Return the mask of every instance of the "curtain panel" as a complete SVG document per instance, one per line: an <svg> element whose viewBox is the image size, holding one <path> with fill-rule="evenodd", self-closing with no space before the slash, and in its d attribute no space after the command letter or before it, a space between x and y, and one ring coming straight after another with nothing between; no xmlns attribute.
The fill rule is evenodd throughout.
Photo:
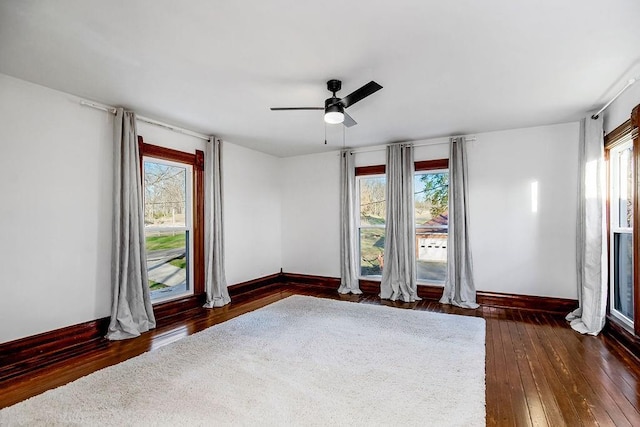
<svg viewBox="0 0 640 427"><path fill-rule="evenodd" d="M141 170L135 113L118 108L116 112L114 127L114 179L112 259L111 273L112 279L112 306L110 323L106 337L111 340L126 339L136 337L156 326L148 283L144 228L144 210L142 192Z"/></svg>
<svg viewBox="0 0 640 427"><path fill-rule="evenodd" d="M577 252L577 272L579 308L567 315L573 329L583 334L597 335L605 326L606 314L608 272L606 210L606 166L604 160L603 121L602 116L595 120L589 115L580 121L579 154L579 176L576 248Z"/></svg>
<svg viewBox="0 0 640 427"><path fill-rule="evenodd" d="M394 144L387 147L386 171L387 175L387 191L386 195L387 203L384 254L384 266L382 274L380 297L394 301L399 300L406 302L412 302L420 299L417 295L417 276L415 258L414 186L414 158L412 145Z"/></svg>
<svg viewBox="0 0 640 427"><path fill-rule="evenodd" d="M464 308L474 309L479 306L476 302L476 292L473 277L473 268L469 234L468 177L466 138L462 137L450 139L449 172L449 215L447 253L447 274L443 294L440 302L444 304L450 304Z"/></svg>
<svg viewBox="0 0 640 427"><path fill-rule="evenodd" d="M222 172L222 141L212 136L206 144L205 157L205 182L204 186L205 196L205 272L206 308L221 307L231 302L227 286L224 261L223 215Z"/></svg>
<svg viewBox="0 0 640 427"><path fill-rule="evenodd" d="M357 236L356 224L355 175L355 162L353 153L347 150L343 150L340 154L340 258L341 282L338 292L342 294L361 294L362 292L359 287L358 273Z"/></svg>

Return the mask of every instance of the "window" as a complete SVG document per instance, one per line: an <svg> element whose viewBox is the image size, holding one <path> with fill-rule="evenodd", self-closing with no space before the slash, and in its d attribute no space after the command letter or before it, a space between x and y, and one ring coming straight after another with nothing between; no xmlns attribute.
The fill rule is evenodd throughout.
<svg viewBox="0 0 640 427"><path fill-rule="evenodd" d="M415 162L414 192L415 196L415 222L416 234L415 238L417 277L418 281L423 283L444 284L447 268L448 208L448 159L442 160ZM357 199L359 204L359 214L357 219L360 266L360 276L377 278L382 276L384 265L384 255L386 208L386 186L385 165L356 168Z"/></svg>
<svg viewBox="0 0 640 427"><path fill-rule="evenodd" d="M145 246L151 299L155 303L203 292L203 243L202 236L203 194L202 181L203 155L201 151L191 154L146 144L140 139L140 147L143 181Z"/></svg>
<svg viewBox="0 0 640 427"><path fill-rule="evenodd" d="M385 228L386 214L386 178L384 174L374 174L363 176L358 176L356 181L359 204L358 226L360 263L360 276L381 276L384 263Z"/></svg>
<svg viewBox="0 0 640 427"><path fill-rule="evenodd" d="M147 253L149 283L152 300L193 293L193 272L191 255L193 251L192 238L193 234L191 205L192 201L192 166L145 156L143 161L144 177L145 246Z"/></svg>
<svg viewBox="0 0 640 427"><path fill-rule="evenodd" d="M638 249L640 245L640 236L637 231L637 226L640 219L638 176L638 158L640 154L640 142L638 131L640 124L640 104L632 110L631 118L605 136L605 152L608 165L608 191L607 204L609 267L609 301L608 320L617 327L626 329L637 337L640 337L640 288L638 281L640 274L640 265L638 265Z"/></svg>
<svg viewBox="0 0 640 427"><path fill-rule="evenodd" d="M415 204L416 256L417 278L419 282L427 282L437 284L444 284L446 278L447 268L448 213L449 184L448 163L445 159L440 161L417 162L414 183Z"/></svg>
<svg viewBox="0 0 640 427"><path fill-rule="evenodd" d="M609 172L610 216L609 233L610 255L610 276L609 280L610 302L610 314L623 325L632 330L634 326L634 291L633 266L633 140L628 140L617 144L609 149Z"/></svg>

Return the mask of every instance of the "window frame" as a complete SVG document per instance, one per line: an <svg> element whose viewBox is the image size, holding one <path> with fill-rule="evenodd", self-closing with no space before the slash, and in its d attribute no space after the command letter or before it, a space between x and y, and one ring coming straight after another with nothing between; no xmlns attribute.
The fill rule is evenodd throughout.
<svg viewBox="0 0 640 427"><path fill-rule="evenodd" d="M630 135L625 134L607 146L607 189L608 193L607 204L607 234L608 266L609 270L608 281L608 294L609 302L607 306L607 310L611 317L617 321L620 325L630 330L634 330L634 320L626 316L614 307L615 287L615 276L617 268L614 246L616 234L624 234L631 235L633 240L634 231L633 216L631 227L624 227L620 225L620 207L618 202L612 203L610 201L617 201L622 190L619 188L620 178L620 167L619 154L623 151L629 148L633 148L633 140L629 138ZM635 256L632 255L632 285L635 289L636 285L635 274L633 266L635 263ZM631 159L632 177L634 172L635 167L632 154ZM632 302L634 306L634 317L635 319L635 298L632 294ZM635 200L634 193L632 188L632 196ZM614 178L618 178L614 182Z"/></svg>
<svg viewBox="0 0 640 427"><path fill-rule="evenodd" d="M192 285L194 294L183 294L170 298L151 301L154 306L173 301L199 296L205 293L204 284L204 152L196 149L194 153L190 153L146 143L142 136L138 136L140 164L142 182L144 182L144 158L153 158L192 166L192 203L190 207L192 214L192 228L193 232L192 241L193 252L192 257L193 280Z"/></svg>
<svg viewBox="0 0 640 427"><path fill-rule="evenodd" d="M612 213L611 204L612 195L611 190L611 150L630 139L632 140L633 154L631 159L632 169L632 220L632 237L633 247L632 251L633 275L632 281L633 285L633 309L634 319L631 326L624 322L617 316L611 312L611 300L608 301L607 307L608 319L620 327L631 330L636 337L640 337L640 249L640 234L637 229L640 224L640 186L638 180L640 176L638 169L640 162L640 140L638 132L640 125L640 104L631 111L631 117L604 137L605 159L607 167L607 195L606 206L607 246L610 269L612 260L612 232L611 217ZM611 274L608 275L608 294L611 299L612 287Z"/></svg>
<svg viewBox="0 0 640 427"><path fill-rule="evenodd" d="M370 225L362 226L361 222L360 207L360 179L365 178L373 178L384 177L386 186L386 174L384 165L375 165L377 166L372 166L356 168L356 190L355 192L358 203L358 211L356 215L357 246L358 260L358 278L362 280L374 280L382 277L382 275L362 275L362 268L361 261L362 257L361 253L361 233L362 229L379 229L386 230L386 220L384 225Z"/></svg>

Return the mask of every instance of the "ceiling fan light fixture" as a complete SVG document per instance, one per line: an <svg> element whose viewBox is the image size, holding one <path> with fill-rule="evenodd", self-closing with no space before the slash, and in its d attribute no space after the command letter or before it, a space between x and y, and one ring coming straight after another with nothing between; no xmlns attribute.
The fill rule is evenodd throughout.
<svg viewBox="0 0 640 427"><path fill-rule="evenodd" d="M343 107L339 104L334 104L336 105L331 105L325 108L325 112L324 119L325 122L331 124L336 124L343 123L344 119Z"/></svg>

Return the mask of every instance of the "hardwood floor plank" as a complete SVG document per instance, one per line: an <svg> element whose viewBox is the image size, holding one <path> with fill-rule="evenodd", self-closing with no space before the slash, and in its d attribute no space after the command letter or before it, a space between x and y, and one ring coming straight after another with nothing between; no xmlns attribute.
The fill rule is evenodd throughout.
<svg viewBox="0 0 640 427"><path fill-rule="evenodd" d="M518 357L510 332L510 325L512 322L510 319L510 312L504 311L504 318L499 323L501 340L505 363L505 370L501 376L505 378L510 399L511 407L515 421L515 425L522 426L531 426L532 424L529 409L518 364Z"/></svg>
<svg viewBox="0 0 640 427"><path fill-rule="evenodd" d="M580 335L576 335L576 339L579 340L578 346L583 346L585 350L593 354L593 357L602 361L598 366L605 372L613 382L619 386L620 390L636 411L640 411L640 364L638 360L621 347L619 343L611 338L603 336L593 337L587 337Z"/></svg>
<svg viewBox="0 0 640 427"><path fill-rule="evenodd" d="M561 420L557 420L557 425L579 426L585 424L579 417L577 412L572 402L567 396L567 391L554 368L555 360L548 355L546 351L542 348L541 343L544 339L538 331L541 327L534 313L528 313L527 320L523 325L529 339L533 353L530 357L534 357L537 361L537 370L548 386L549 393L541 395L546 402L555 399L560 413Z"/></svg>
<svg viewBox="0 0 640 427"><path fill-rule="evenodd" d="M527 392L531 399L539 398L547 425L562 425L564 421L562 414L557 401L545 376L539 360L537 356L536 344L532 341L528 332L525 328L525 318L531 313L525 312L515 312L514 316L518 321L513 325L517 330L522 347L526 357L526 361L530 371L532 383L528 383ZM542 423L542 417L538 414L534 420L534 424Z"/></svg>
<svg viewBox="0 0 640 427"><path fill-rule="evenodd" d="M509 312L509 331L512 344L512 349L519 376L513 380L518 383L528 409L531 425L536 426L544 426L549 424L547 420L543 405L534 380L530 365L530 361L517 324L520 320L519 313Z"/></svg>
<svg viewBox="0 0 640 427"><path fill-rule="evenodd" d="M494 329L496 324L491 317L490 310L485 318L486 322L486 349L485 353L486 367L485 376L486 392L486 421L488 426L498 426L500 417L500 402L499 395L496 391L498 386L498 375L495 361L496 359L493 342L495 335Z"/></svg>
<svg viewBox="0 0 640 427"><path fill-rule="evenodd" d="M594 369L580 369L590 367L582 352L580 359L574 357L573 353L567 349L566 342L571 340L575 332L564 325L560 326L552 316L543 313L538 316L543 320L546 340L546 347L557 361L558 372L564 383L570 385L572 396L572 400L578 411L584 413L584 417L591 422L592 418L598 425L617 425L611 418L605 408L615 404L606 392L598 394L585 378L585 370L589 376L594 377ZM626 422L625 418L617 417L620 422ZM595 404L603 400L605 405Z"/></svg>
<svg viewBox="0 0 640 427"><path fill-rule="evenodd" d="M565 323L556 318L547 318L549 324L558 326L552 329L553 333L556 337L554 344L562 358L567 361L567 365L589 367L589 369L575 369L571 372L579 381L592 389L593 393L585 396L589 398L588 404L599 419L600 425L608 423L617 426L632 425L640 425L640 414L629 402L621 390L620 386L626 386L624 382L614 382L598 362L602 361L601 354L586 349L585 342L602 344L596 337L580 335L567 327ZM597 415L596 411L604 411L608 414L609 422L602 414Z"/></svg>
<svg viewBox="0 0 640 427"><path fill-rule="evenodd" d="M491 319L494 323L492 329L492 340L494 361L496 372L494 376L495 381L492 385L492 390L500 399L497 405L496 414L497 425L516 425L516 415L512 403L508 375L505 374L507 370L507 363L503 346L500 324L504 319L504 309L496 308L491 312L495 318ZM510 397L504 400L504 396Z"/></svg>

